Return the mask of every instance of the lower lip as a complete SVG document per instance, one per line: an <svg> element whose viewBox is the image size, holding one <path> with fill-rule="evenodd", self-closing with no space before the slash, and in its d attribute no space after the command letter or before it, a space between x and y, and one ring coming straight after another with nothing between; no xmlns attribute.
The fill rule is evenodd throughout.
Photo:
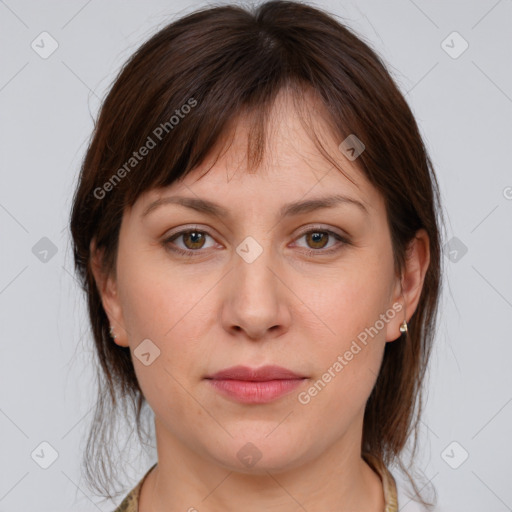
<svg viewBox="0 0 512 512"><path fill-rule="evenodd" d="M212 386L220 392L230 397L235 399L239 402L251 404L267 403L287 394L297 388L305 379L287 379L255 382L226 379L208 379Z"/></svg>

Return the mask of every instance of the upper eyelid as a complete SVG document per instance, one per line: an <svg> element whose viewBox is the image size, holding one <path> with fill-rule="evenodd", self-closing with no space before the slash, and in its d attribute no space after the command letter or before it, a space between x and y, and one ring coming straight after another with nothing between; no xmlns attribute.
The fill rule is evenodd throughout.
<svg viewBox="0 0 512 512"><path fill-rule="evenodd" d="M299 232L297 236L301 236L312 231L323 231L338 235L338 236L348 238L349 234L340 229L341 232L337 232L335 228L327 226L317 225L306 225L299 228ZM174 237L180 236L189 232L197 231L204 233L213 238L216 237L208 231L213 228L204 228L200 226L196 225L189 226L191 227L178 228L178 230L169 234L164 235L164 238L167 239Z"/></svg>
<svg viewBox="0 0 512 512"><path fill-rule="evenodd" d="M347 234L338 228L328 227L330 226L314 225L306 225L306 226L299 228L299 235L302 235L312 231L317 231L321 232L323 231L332 233L342 237L348 237L348 234ZM337 232L337 228L340 231L342 232Z"/></svg>

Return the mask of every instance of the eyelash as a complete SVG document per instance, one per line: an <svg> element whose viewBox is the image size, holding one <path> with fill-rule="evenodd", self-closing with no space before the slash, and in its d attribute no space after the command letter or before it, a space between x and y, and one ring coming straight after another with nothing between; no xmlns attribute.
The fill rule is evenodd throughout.
<svg viewBox="0 0 512 512"><path fill-rule="evenodd" d="M350 241L345 237L337 233L327 229L314 228L304 232L299 235L299 239L311 233L326 233L334 238L339 242L341 242L341 247L338 245L326 250L319 249L313 250L315 249L303 250L307 256L321 256L334 254L340 250L345 245L349 245ZM163 245L171 251L182 256L191 257L199 256L194 253L200 253L202 249L192 250L184 250L175 246L172 242L181 236L190 233L197 233L204 234L213 238L209 233L203 230L191 228L179 231L162 241Z"/></svg>

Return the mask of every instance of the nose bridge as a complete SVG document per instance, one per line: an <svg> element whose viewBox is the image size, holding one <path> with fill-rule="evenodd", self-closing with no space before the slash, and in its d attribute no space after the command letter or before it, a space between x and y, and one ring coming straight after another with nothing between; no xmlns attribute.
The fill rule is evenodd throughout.
<svg viewBox="0 0 512 512"><path fill-rule="evenodd" d="M271 241L270 237L261 235L256 238L249 235L236 247L236 252L238 257L235 261L235 266L234 270L235 274L235 287L239 288L245 298L249 298L252 303L256 304L264 296L268 295L267 300L275 293L275 279L273 274L270 270L275 262L273 263L274 258Z"/></svg>
<svg viewBox="0 0 512 512"><path fill-rule="evenodd" d="M249 337L254 338L263 336L268 329L284 323L285 319L283 315L284 307L280 288L280 280L275 276L276 258L272 249L271 238L260 234L257 241L256 237L248 236L236 247L236 255L233 269L231 273L231 282L228 287L230 296L224 303L223 320L225 328L230 329L236 326L244 330Z"/></svg>

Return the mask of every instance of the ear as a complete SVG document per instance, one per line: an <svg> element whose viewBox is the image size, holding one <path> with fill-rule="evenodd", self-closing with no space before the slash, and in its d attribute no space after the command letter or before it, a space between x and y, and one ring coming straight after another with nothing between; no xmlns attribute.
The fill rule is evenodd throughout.
<svg viewBox="0 0 512 512"><path fill-rule="evenodd" d="M122 311L117 288L117 284L115 275L106 275L102 265L104 249L96 249L96 242L94 238L90 243L91 265L92 272L101 298L103 307L108 318L116 338L111 340L119 346L127 347L128 343Z"/></svg>
<svg viewBox="0 0 512 512"><path fill-rule="evenodd" d="M399 303L401 308L393 319L387 325L386 341L390 342L398 339L401 335L399 328L405 318L408 323L416 309L422 292L425 275L430 262L430 246L429 239L426 229L419 229L406 250L406 257L405 268L401 277L397 277L394 288L393 297L393 303L396 309Z"/></svg>

